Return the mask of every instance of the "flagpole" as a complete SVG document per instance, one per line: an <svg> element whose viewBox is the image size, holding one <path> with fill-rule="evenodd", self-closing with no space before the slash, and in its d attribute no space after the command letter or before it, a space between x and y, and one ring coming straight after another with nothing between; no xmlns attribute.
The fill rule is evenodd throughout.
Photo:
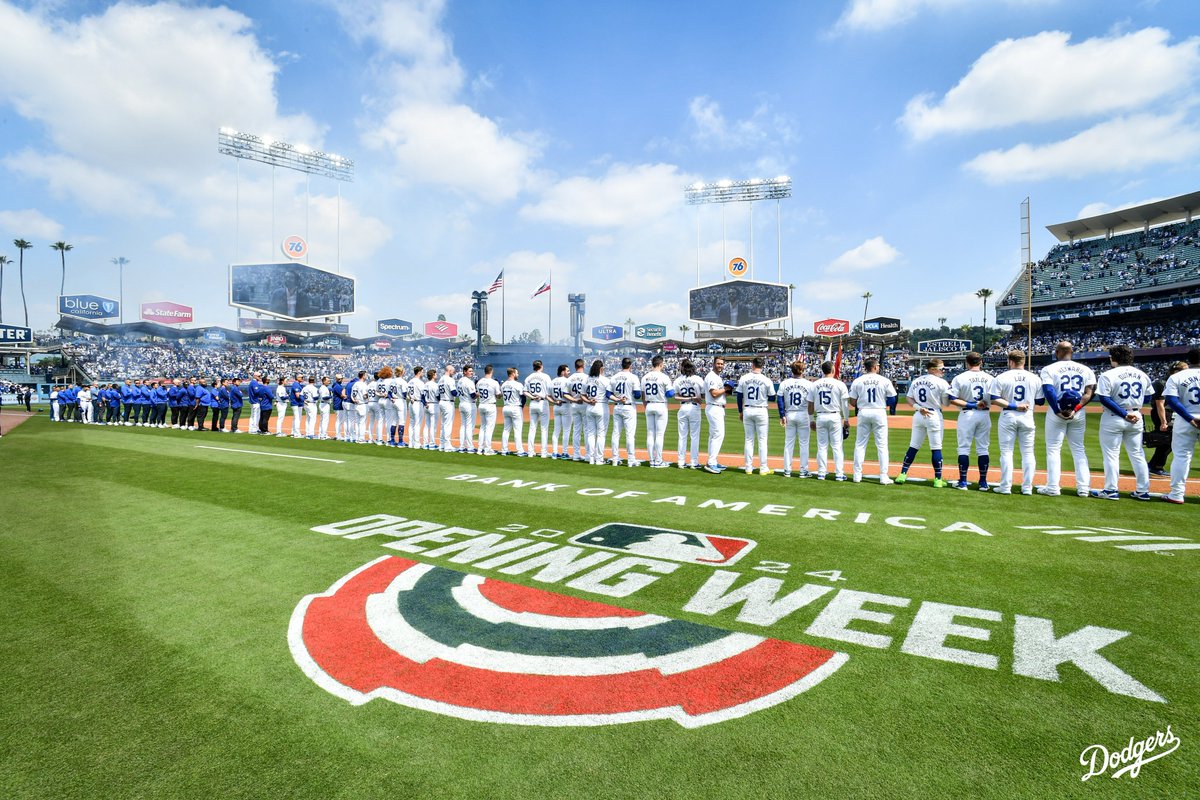
<svg viewBox="0 0 1200 800"><path fill-rule="evenodd" d="M501 344L506 344L505 325L505 281L502 281L501 285L502 299L502 331ZM503 270L502 275L503 277Z"/></svg>
<svg viewBox="0 0 1200 800"><path fill-rule="evenodd" d="M546 344L550 344L551 340L551 329L552 325L551 321L552 317L552 267L549 271L548 289L547 293L548 299L548 320Z"/></svg>

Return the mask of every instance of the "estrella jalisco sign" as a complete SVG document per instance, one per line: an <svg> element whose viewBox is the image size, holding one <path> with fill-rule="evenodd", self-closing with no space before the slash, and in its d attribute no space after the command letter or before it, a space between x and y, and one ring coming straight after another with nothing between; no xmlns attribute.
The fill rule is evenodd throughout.
<svg viewBox="0 0 1200 800"><path fill-rule="evenodd" d="M944 355L963 354L972 351L973 343L970 339L943 339L929 340L918 342L918 354L924 354Z"/></svg>
<svg viewBox="0 0 1200 800"><path fill-rule="evenodd" d="M90 294L82 295L63 295L59 296L58 310L61 316L69 316L84 319L107 319L119 316L120 310L119 301Z"/></svg>

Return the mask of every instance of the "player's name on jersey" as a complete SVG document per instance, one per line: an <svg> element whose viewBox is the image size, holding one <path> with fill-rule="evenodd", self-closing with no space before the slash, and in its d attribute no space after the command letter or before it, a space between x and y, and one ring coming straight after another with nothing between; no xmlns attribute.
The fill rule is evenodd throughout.
<svg viewBox="0 0 1200 800"><path fill-rule="evenodd" d="M1108 692L1161 704L1168 701L1099 652L1103 648L1129 636L1129 632L1095 625L1064 625L1045 618L843 588L825 583L786 585L784 579L716 568L691 593L682 611L766 628L783 621L803 621L805 637L848 643L864 648L897 650L901 653L1056 683L1060 682L1060 668L1070 664L1072 679L1085 673ZM546 540L525 524L503 526L530 530L528 536L515 536L380 513L311 527L310 531L351 540L377 539L382 547L420 560L446 563L547 584L555 584L608 598L626 598L663 579L683 580L697 576L695 571L678 571L683 564L641 556L629 556ZM997 636L1000 626L1011 629Z"/></svg>
<svg viewBox="0 0 1200 800"><path fill-rule="evenodd" d="M647 492L600 487L576 487L571 485L464 473L447 476L447 480L487 485L500 489L577 495L587 497L597 497L701 509L715 513L726 511L747 511L764 515L864 525L881 525L911 530L936 530L949 533L960 532L989 536L993 534L975 523L964 521L955 521L943 526L933 526L923 517L890 515L881 516L869 511L845 511L836 509L804 508L782 504L760 504L746 501L690 497L683 495L667 495L657 496Z"/></svg>

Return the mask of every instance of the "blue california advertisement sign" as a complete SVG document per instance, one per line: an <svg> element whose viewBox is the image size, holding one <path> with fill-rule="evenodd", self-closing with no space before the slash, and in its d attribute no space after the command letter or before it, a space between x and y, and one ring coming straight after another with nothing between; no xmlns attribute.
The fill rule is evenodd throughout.
<svg viewBox="0 0 1200 800"><path fill-rule="evenodd" d="M118 317L120 313L120 306L119 301L90 294L59 296L58 308L60 315L86 319L105 319Z"/></svg>

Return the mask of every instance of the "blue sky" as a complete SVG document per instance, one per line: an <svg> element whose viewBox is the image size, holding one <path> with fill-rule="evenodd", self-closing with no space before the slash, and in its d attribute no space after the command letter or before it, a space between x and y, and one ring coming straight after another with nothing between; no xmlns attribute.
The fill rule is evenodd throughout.
<svg viewBox="0 0 1200 800"><path fill-rule="evenodd" d="M69 241L67 291L116 295L115 256L126 256L126 319L145 301L170 300L196 307L198 324L234 324L224 285L228 262L275 259L282 237L307 230L313 266L336 267L336 184L314 177L306 213L303 177L278 171L272 236L270 169L249 163L241 170L239 227L234 224L235 163L216 152L216 131L225 125L346 155L357 161L357 180L342 187L341 269L359 278L359 308L351 331L368 336L380 317L467 322L470 292L507 273L506 333L546 327L546 299L528 296L553 273L553 338L566 337L568 291L588 294L588 323L663 323L677 333L696 272L696 209L684 206L682 189L693 181L790 175L795 195L782 203L782 280L796 284L796 331L828 316L859 319L863 292L872 291L871 313L898 316L908 325L979 322L978 288L1005 289L1019 265L1019 201L1032 197L1035 257L1054 243L1043 226L1085 214L1196 190L1200 169L1200 7L1190 1L1123 3L1080 0L842 0L823 2L336 2L202 4L7 3L0 0L0 251L16 259L12 238L27 238L26 287L34 327L51 325L60 269L51 241ZM721 280L724 257L750 256L747 207L728 208L724 247L718 207L700 211L702 283ZM777 276L775 207L761 203L754 208L754 277ZM15 267L5 271L4 321L21 320ZM491 304L492 335L500 334L499 295Z"/></svg>

